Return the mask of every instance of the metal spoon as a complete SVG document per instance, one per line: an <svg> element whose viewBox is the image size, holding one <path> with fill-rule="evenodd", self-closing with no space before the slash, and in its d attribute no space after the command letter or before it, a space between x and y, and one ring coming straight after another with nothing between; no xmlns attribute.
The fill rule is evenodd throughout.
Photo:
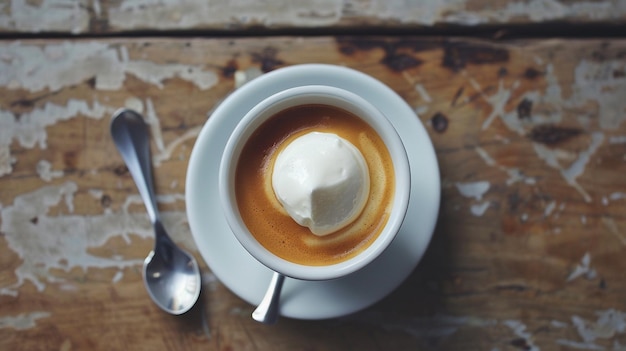
<svg viewBox="0 0 626 351"><path fill-rule="evenodd" d="M275 324L279 317L279 305L280 295L285 276L277 272L274 272L267 290L261 302L253 312L252 317L254 320L265 324Z"/></svg>
<svg viewBox="0 0 626 351"><path fill-rule="evenodd" d="M155 246L145 259L143 267L143 275L144 283L151 298L160 308L169 313L177 315L187 312L197 301L201 287L201 279L198 265L193 256L179 248L168 235L163 225L157 208L153 185L148 129L142 117L137 112L126 109L121 109L114 113L111 125L111 134L115 144L135 182L141 196L145 204L149 217L155 231Z"/></svg>

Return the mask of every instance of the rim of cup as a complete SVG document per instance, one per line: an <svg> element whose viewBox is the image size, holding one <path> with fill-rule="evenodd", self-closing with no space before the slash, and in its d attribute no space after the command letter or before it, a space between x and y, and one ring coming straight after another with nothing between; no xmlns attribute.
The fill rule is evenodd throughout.
<svg viewBox="0 0 626 351"><path fill-rule="evenodd" d="M283 90L263 100L251 109L239 122L227 141L219 167L219 195L225 217L234 235L241 245L258 261L272 270L293 278L305 280L327 280L342 277L361 269L377 258L392 242L401 226L407 211L410 191L410 171L408 158L400 136L385 115L369 102L356 94L340 88L320 85L308 85ZM242 220L236 200L234 176L242 149L253 132L266 121L277 113L288 108L308 104L317 104L333 106L348 111L365 121L379 134L390 154L394 168L395 187L392 208L389 219L374 242L356 256L335 264L320 266L298 264L284 259L275 255L259 243Z"/></svg>

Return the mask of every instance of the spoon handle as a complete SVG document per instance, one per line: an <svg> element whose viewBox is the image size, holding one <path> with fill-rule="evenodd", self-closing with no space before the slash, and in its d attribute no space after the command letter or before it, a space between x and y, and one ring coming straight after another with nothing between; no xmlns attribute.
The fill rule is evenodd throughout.
<svg viewBox="0 0 626 351"><path fill-rule="evenodd" d="M277 322L279 315L279 305L280 295L285 276L277 272L274 272L266 293L258 307L253 311L252 318L256 321L266 324L274 324Z"/></svg>
<svg viewBox="0 0 626 351"><path fill-rule="evenodd" d="M114 113L110 128L112 137L118 150L125 162L129 171L133 178L145 205L150 219L153 224L160 222L160 216L157 208L154 190L151 166L148 129L141 115L132 110L126 109L120 109Z"/></svg>

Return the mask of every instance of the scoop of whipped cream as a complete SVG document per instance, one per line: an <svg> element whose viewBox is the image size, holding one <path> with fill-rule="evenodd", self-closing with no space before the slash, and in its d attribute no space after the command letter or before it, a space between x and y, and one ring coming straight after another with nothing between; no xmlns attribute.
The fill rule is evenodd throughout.
<svg viewBox="0 0 626 351"><path fill-rule="evenodd" d="M365 159L359 150L348 141L332 133L310 132L291 141L277 156L272 173L272 187L277 198L288 213L298 224L308 227L314 235L322 236L333 233L354 221L362 211L367 201L370 185L369 173Z"/></svg>

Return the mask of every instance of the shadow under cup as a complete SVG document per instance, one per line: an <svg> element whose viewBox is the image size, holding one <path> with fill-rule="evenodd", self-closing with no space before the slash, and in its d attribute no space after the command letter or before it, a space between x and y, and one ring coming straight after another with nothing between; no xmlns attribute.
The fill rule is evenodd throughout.
<svg viewBox="0 0 626 351"><path fill-rule="evenodd" d="M229 138L222 156L219 172L219 186L220 198L226 219L234 235L245 249L258 261L272 270L293 278L305 280L326 280L338 278L354 272L366 266L382 253L394 239L403 222L408 207L410 188L410 174L408 158L402 141L393 126L381 112L367 101L355 94L339 88L317 85L311 85L288 89L275 94L262 101L254 107L242 118ZM272 253L257 241L244 222L240 214L235 191L235 175L241 153L253 132L269 119L281 111L300 105L325 105L344 110L360 118L373 128L383 141L390 155L393 166L395 183L390 215L378 237L366 248L356 255L341 262L329 265L303 265L286 260Z"/></svg>

